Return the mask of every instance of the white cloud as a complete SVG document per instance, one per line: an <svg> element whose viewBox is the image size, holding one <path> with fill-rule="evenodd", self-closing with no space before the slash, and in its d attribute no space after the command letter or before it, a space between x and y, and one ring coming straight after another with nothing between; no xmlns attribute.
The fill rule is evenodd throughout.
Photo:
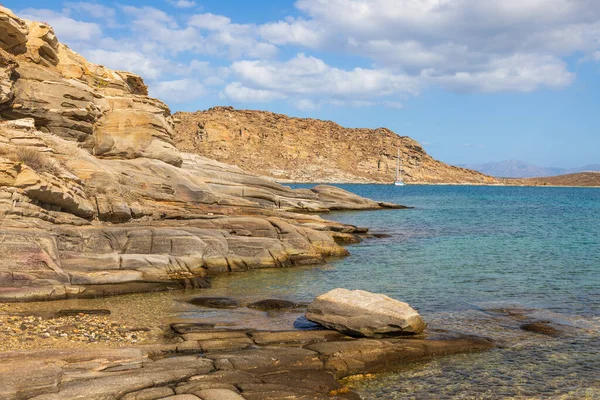
<svg viewBox="0 0 600 400"><path fill-rule="evenodd" d="M385 106L389 108L402 109L404 108L404 105L402 103L395 101L386 101L382 104Z"/></svg>
<svg viewBox="0 0 600 400"><path fill-rule="evenodd" d="M209 13L201 14L193 15L189 20L189 25L202 29L211 30L221 30L227 28L231 23L231 19L227 17L213 14Z"/></svg>
<svg viewBox="0 0 600 400"><path fill-rule="evenodd" d="M84 14L86 16L101 20L110 24L114 24L116 17L116 10L113 8L105 6L101 4L92 3L84 2L66 2L65 5L65 12L69 12L73 11Z"/></svg>
<svg viewBox="0 0 600 400"><path fill-rule="evenodd" d="M164 81L158 82L150 87L150 95L175 104L180 104L192 101L205 95L206 93L204 86L200 82L190 79L180 79L178 80Z"/></svg>
<svg viewBox="0 0 600 400"><path fill-rule="evenodd" d="M600 46L600 2L593 0L351 0L298 0L295 5L310 18L300 18L264 24L259 30L263 38L278 45L289 44L371 58L380 68L402 71L411 76L422 76L425 84L442 84L447 89L483 91L531 91L543 86L560 88L573 80L560 58L580 52L592 55Z"/></svg>
<svg viewBox="0 0 600 400"><path fill-rule="evenodd" d="M309 94L319 94L336 97L353 96L360 98L376 97L399 93L414 93L419 92L415 80L405 75L392 73L386 70L367 69L357 68L350 70L345 70L332 67L315 57L298 54L296 57L285 62L269 61L242 61L234 62L231 66L231 70L243 83L259 88L278 91L290 94L304 95Z"/></svg>
<svg viewBox="0 0 600 400"><path fill-rule="evenodd" d="M184 9L185 8L191 8L196 6L196 2L195 1L187 0L176 0L178 1L173 0L169 0L168 2L175 7Z"/></svg>
<svg viewBox="0 0 600 400"><path fill-rule="evenodd" d="M437 84L451 90L462 92L480 91L485 92L505 92L509 91L522 92L531 92L543 86L558 89L568 86L574 79L574 75L568 71L565 63L559 59L549 56L522 55L518 54L504 59L492 60L486 70L474 72L460 72L450 75L435 76L426 70L423 75L430 84Z"/></svg>
<svg viewBox="0 0 600 400"><path fill-rule="evenodd" d="M270 90L258 89L254 89L246 87L239 82L234 82L225 86L221 96L236 102L243 103L269 102L275 100L284 99L286 96L282 93Z"/></svg>
<svg viewBox="0 0 600 400"><path fill-rule="evenodd" d="M250 24L238 24L232 23L231 19L225 16L208 13L192 15L188 21L188 26L205 32L206 36L205 45L203 50L205 53L215 55L222 54L232 59L238 59L244 57L254 58L258 59L265 58L271 58L275 56L277 52L277 48L274 44L259 40L257 26Z"/></svg>
<svg viewBox="0 0 600 400"><path fill-rule="evenodd" d="M134 71L146 79L152 93L173 101L192 99L215 92L232 101L250 103L283 100L299 109L310 111L324 106L345 107L364 107L377 106L400 109L414 96L431 87L457 92L530 92L542 88L561 89L571 84L576 78L565 61L567 56L576 55L584 62L600 61L600 0L297 0L295 4L302 15L258 25L211 13L176 12L165 3L183 9L202 6L191 0L165 0L163 4L172 14L151 6L116 5L112 8L99 3L71 0L65 4L61 12L29 8L18 13L27 18L46 21L55 27L58 38L94 62L113 68ZM116 37L103 37L103 27L120 28L107 30ZM184 87L193 88L194 94L184 92Z"/></svg>
<svg viewBox="0 0 600 400"><path fill-rule="evenodd" d="M99 49L94 50L90 50L83 52L89 61L114 69L134 72L147 79L158 79L165 71L166 66L168 70L168 62L157 57L150 57L138 52L132 51L114 51Z"/></svg>
<svg viewBox="0 0 600 400"><path fill-rule="evenodd" d="M259 27L259 33L261 37L270 42L279 45L300 45L312 48L316 48L322 44L322 39L324 36L324 30L317 24L308 21L289 19L291 20L264 24Z"/></svg>
<svg viewBox="0 0 600 400"><path fill-rule="evenodd" d="M303 98L293 102L294 107L300 110L305 111L313 111L319 108L320 104L312 100Z"/></svg>
<svg viewBox="0 0 600 400"><path fill-rule="evenodd" d="M97 23L84 22L75 20L61 13L55 11L44 9L37 9L29 8L19 12L19 17L26 19L45 22L51 25L60 41L87 41L101 37L102 32L101 28Z"/></svg>

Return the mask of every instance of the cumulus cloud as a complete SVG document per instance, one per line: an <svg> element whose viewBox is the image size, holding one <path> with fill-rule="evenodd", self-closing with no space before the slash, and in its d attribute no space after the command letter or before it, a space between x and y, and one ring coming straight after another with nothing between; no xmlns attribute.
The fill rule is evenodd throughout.
<svg viewBox="0 0 600 400"><path fill-rule="evenodd" d="M168 102L175 104L180 104L188 102L204 96L206 93L205 89L201 82L191 79L188 78L175 80L157 82L150 87L150 95L154 97L160 98Z"/></svg>
<svg viewBox="0 0 600 400"><path fill-rule="evenodd" d="M165 71L166 66L168 70L168 64L166 61L156 57L150 57L135 51L114 51L101 49L85 50L84 55L92 62L104 65L113 69L129 71L136 73L147 79L158 79Z"/></svg>
<svg viewBox="0 0 600 400"><path fill-rule="evenodd" d="M188 21L188 25L197 29L206 34L205 47L205 52L212 54L223 54L231 59L235 59L243 57L256 58L272 58L277 52L277 48L274 44L260 40L257 31L257 26L250 24L240 24L232 23L231 19L225 16L208 13L192 15Z"/></svg>
<svg viewBox="0 0 600 400"><path fill-rule="evenodd" d="M219 15L215 15L210 13L203 14L198 14L191 17L189 21L189 25L197 27L202 29L213 30L219 30L226 29L231 23L231 19L227 17Z"/></svg>
<svg viewBox="0 0 600 400"><path fill-rule="evenodd" d="M454 92L530 92L542 88L561 89L571 84L576 77L565 61L567 57L575 55L583 62L600 61L600 2L595 0L296 0L299 15L265 23L259 25L208 12L200 12L199 2L190 0L165 0L163 7L121 5L107 6L98 3L70 0L62 4L61 11L26 9L18 13L26 18L46 21L54 27L60 39L93 61L112 68L130 70L144 76L153 94L179 101L216 92L225 98L238 103L285 101L301 110L314 110L324 106L355 107L379 106L400 109L423 90L434 87ZM184 15L166 12L168 4L179 9L196 9ZM195 96L177 95L186 85L194 88ZM103 36L108 31L113 37Z"/></svg>
<svg viewBox="0 0 600 400"><path fill-rule="evenodd" d="M182 8L182 9L195 7L196 6L196 2L195 1L187 0L170 0L167 2L177 8Z"/></svg>
<svg viewBox="0 0 600 400"><path fill-rule="evenodd" d="M105 23L110 26L114 26L116 19L116 11L114 8L106 6L100 4L84 2L66 2L64 12L71 13L80 13L86 16L88 16L101 21Z"/></svg>
<svg viewBox="0 0 600 400"><path fill-rule="evenodd" d="M286 21L282 21L264 24L259 27L259 33L261 37L270 42L279 45L300 45L312 48L316 48L323 44L323 39L325 36L325 32L323 28L317 24L312 22L300 19L296 20L292 19Z"/></svg>
<svg viewBox="0 0 600 400"><path fill-rule="evenodd" d="M269 90L259 89L254 89L246 87L239 82L234 82L226 85L222 93L222 97L226 98L234 102L244 103L255 102L269 102L275 100L282 99L286 97L283 93Z"/></svg>
<svg viewBox="0 0 600 400"><path fill-rule="evenodd" d="M19 13L20 17L36 21L42 21L48 23L54 28L55 32L60 39L74 42L79 41L87 41L101 37L102 29L98 24L94 23L79 21L69 17L61 13L52 10L27 8Z"/></svg>
<svg viewBox="0 0 600 400"><path fill-rule="evenodd" d="M359 98L367 98L373 96L383 96L398 93L418 93L417 81L405 75L397 74L384 70L355 68L350 71L329 66L321 59L303 54L299 54L286 62L260 60L256 61L242 61L234 62L231 66L231 70L244 84L288 94L324 94L332 96L355 96Z"/></svg>
<svg viewBox="0 0 600 400"><path fill-rule="evenodd" d="M412 76L421 76L423 84L439 84L450 90L467 91L531 91L543 86L557 88L567 85L574 79L560 58L580 51L591 55L599 48L598 35L600 28L600 2L593 0L381 0L338 0L325 2L321 0L298 0L295 5L309 18L289 19L264 25L259 29L262 37L275 44L289 44L371 58L381 68L400 70Z"/></svg>

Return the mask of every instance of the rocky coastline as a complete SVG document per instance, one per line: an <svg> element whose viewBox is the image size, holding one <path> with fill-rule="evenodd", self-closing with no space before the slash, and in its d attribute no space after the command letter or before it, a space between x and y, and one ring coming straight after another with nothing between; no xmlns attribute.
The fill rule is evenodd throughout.
<svg viewBox="0 0 600 400"><path fill-rule="evenodd" d="M357 398L337 380L352 375L390 370L401 364L433 356L492 348L492 342L479 338L355 339L330 330L234 330L198 322L185 326L168 324L148 309L155 326L138 326L133 309L116 318L112 309L66 307L48 311L37 302L56 302L144 292L205 288L215 275L264 268L281 268L324 263L328 257L347 256L344 244L355 243L370 234L366 228L331 222L316 215L336 210L400 209L405 207L362 198L332 186L294 190L236 167L178 149L175 144L174 120L167 105L150 97L142 78L129 72L115 71L89 62L59 41L50 25L23 19L0 5L0 247L0 399L94 399L103 400L202 399Z"/></svg>
<svg viewBox="0 0 600 400"><path fill-rule="evenodd" d="M354 399L358 398L340 379L351 376L358 378L364 374L391 371L405 364L450 354L488 350L495 346L492 342L482 338L444 334L397 338L354 338L332 330L320 329L304 330L234 329L196 321L178 322L163 326L162 334L153 336L151 332L134 329L118 329L120 322L112 321L108 310L63 310L50 315L36 316L20 314L9 318L13 326L28 321L23 333L30 333L31 326L39 330L71 320L73 327L60 346L48 348L41 346L19 351L0 352L0 379L3 383L0 394L3 399L159 399L278 399L289 398L312 399ZM114 340L114 336L99 334L97 339L81 333L100 327L107 327L119 335L127 332L129 343ZM86 337L93 345L83 346L76 336ZM273 309L274 300L270 300L268 308ZM53 338L41 337L38 341L47 341Z"/></svg>

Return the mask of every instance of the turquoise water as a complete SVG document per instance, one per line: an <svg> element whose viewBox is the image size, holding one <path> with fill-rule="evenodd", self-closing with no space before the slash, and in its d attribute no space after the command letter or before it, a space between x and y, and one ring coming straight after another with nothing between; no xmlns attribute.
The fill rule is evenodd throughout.
<svg viewBox="0 0 600 400"><path fill-rule="evenodd" d="M283 270L271 270L219 278L215 283L214 293L249 299L275 297L306 301L332 288L341 287L382 293L412 304L429 324L432 332L447 330L480 335L496 339L502 348L484 353L447 357L406 367L399 371L352 384L363 397L383 399L408 398L600 398L600 189L443 186L339 185L345 189L366 197L409 205L416 209L334 213L324 216L341 222L368 227L373 231L389 234L386 238L370 239L349 247L352 256L319 267ZM523 331L519 327L523 321L492 310L509 308L519 310L516 314L560 323L567 328L565 337L554 337Z"/></svg>

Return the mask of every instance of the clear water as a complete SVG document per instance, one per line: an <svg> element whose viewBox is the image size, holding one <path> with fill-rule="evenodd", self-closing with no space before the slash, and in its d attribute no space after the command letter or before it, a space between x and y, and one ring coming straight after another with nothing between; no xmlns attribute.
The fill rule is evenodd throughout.
<svg viewBox="0 0 600 400"><path fill-rule="evenodd" d="M263 271L217 278L212 294L227 295L248 300L260 298L283 298L306 301L333 288L340 287L383 293L409 303L418 310L434 331L443 329L486 336L497 340L502 347L489 352L446 357L405 367L394 373L352 382L353 387L365 398L389 399L404 398L427 399L462 398L555 398L559 399L600 398L600 189L444 186L339 185L346 189L366 197L414 206L414 210L398 210L332 213L325 218L370 228L375 232L387 233L391 237L366 240L349 248L352 256L321 267ZM529 317L557 322L569 327L567 336L554 337L523 331L517 319L485 311L494 308L524 309ZM261 325L272 316L250 311L238 317L246 323ZM289 315L283 326L298 315Z"/></svg>

